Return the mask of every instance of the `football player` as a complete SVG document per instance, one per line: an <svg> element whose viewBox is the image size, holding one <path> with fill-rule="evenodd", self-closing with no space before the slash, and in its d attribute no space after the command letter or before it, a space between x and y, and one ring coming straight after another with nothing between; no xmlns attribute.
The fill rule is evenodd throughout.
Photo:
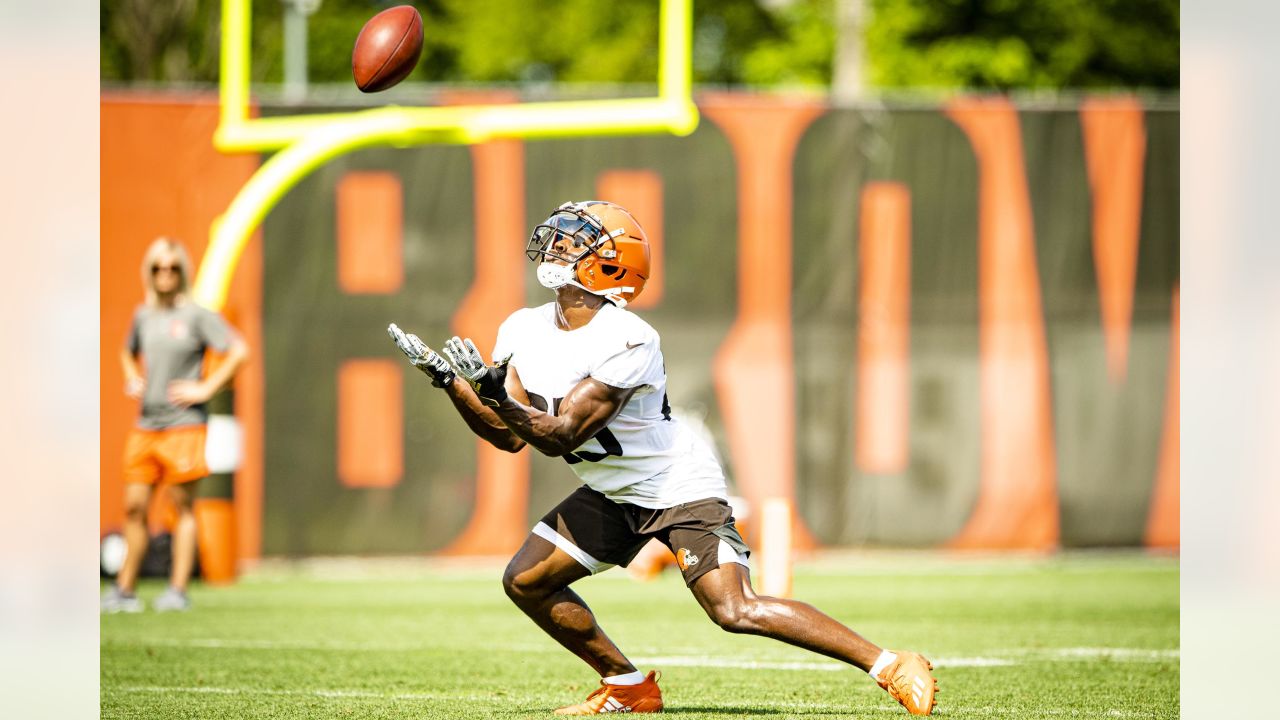
<svg viewBox="0 0 1280 720"><path fill-rule="evenodd" d="M713 621L728 632L768 636L863 669L913 714L928 715L934 710L936 686L929 661L917 653L884 650L807 603L755 594L748 573L749 550L735 527L722 471L709 445L672 416L666 392L666 375L658 332L624 307L642 292L650 273L649 245L642 227L624 208L605 201L566 202L534 229L525 249L541 284L556 293L555 302L514 312L500 327L491 364L487 363L471 340L452 337L438 353L392 324L387 331L410 360L444 390L472 432L504 451L518 452L528 445L544 454L563 458L584 483L541 519L507 566L502 582L508 595L539 627L601 675L601 684L584 702L557 709L558 715L662 711L657 670L642 674L602 630L591 610L571 586L575 581L617 565L626 566L650 539L656 538L671 549L693 596Z"/></svg>

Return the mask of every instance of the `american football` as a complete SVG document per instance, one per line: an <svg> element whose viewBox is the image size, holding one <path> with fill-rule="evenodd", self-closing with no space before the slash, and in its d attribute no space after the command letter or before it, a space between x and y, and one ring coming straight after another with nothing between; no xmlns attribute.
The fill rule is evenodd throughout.
<svg viewBox="0 0 1280 720"><path fill-rule="evenodd" d="M409 4L390 8L375 15L364 25L356 39L352 55L352 72L357 87L363 92L369 93L383 91L397 84L410 74L418 62L423 46L423 24L419 12Z"/></svg>

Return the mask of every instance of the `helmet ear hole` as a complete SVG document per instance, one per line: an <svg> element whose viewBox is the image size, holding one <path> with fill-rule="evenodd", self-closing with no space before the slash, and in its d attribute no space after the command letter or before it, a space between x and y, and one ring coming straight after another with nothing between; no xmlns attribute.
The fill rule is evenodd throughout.
<svg viewBox="0 0 1280 720"><path fill-rule="evenodd" d="M606 275L612 277L621 277L620 272L625 275L625 270L616 265L608 264L601 264L600 267L601 271Z"/></svg>

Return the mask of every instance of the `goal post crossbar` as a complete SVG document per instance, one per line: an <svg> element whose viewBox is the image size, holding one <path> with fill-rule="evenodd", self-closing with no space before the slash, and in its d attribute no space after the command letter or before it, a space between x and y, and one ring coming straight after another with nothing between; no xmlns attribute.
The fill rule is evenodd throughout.
<svg viewBox="0 0 1280 720"><path fill-rule="evenodd" d="M254 230L284 194L316 168L341 155L362 148L383 145L406 147L428 144L473 144L501 138L542 139L571 137L667 133L686 136L697 127L698 113L691 96L692 0L661 0L658 93L657 97L554 102L422 107L391 106L341 113L252 118L249 111L251 0L222 0L223 31L220 82L220 122L214 136L215 147L227 153L277 151L255 173L211 227L210 242L192 288L197 301L215 310L223 308L237 263Z"/></svg>

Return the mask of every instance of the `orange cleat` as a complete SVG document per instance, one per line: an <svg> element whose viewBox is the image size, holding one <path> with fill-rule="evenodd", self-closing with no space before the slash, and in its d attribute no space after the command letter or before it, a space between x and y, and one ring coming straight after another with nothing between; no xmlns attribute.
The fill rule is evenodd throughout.
<svg viewBox="0 0 1280 720"><path fill-rule="evenodd" d="M663 711L663 702L657 681L660 677L659 671L650 671L642 683L635 685L612 685L601 682L601 687L597 689L582 703L561 708L555 711L555 715L586 715L615 712L628 713L655 713Z"/></svg>
<svg viewBox="0 0 1280 720"><path fill-rule="evenodd" d="M932 663L918 653L893 651L897 655L896 659L881 671L877 683L913 715L931 715L936 705L935 694L939 692L936 679L931 675Z"/></svg>

